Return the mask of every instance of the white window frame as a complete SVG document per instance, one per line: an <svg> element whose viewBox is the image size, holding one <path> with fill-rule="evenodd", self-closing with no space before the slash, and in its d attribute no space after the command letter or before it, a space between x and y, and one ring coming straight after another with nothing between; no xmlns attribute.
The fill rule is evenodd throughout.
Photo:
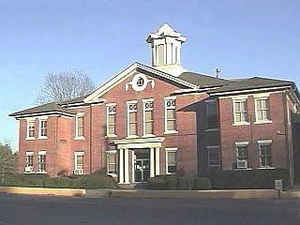
<svg viewBox="0 0 300 225"><path fill-rule="evenodd" d="M27 119L26 122L27 133L26 136L26 140L35 140L36 132L36 119L34 118L30 118L32 119ZM30 126L31 123L35 124L34 125L34 136L32 137L29 136Z"/></svg>
<svg viewBox="0 0 300 225"><path fill-rule="evenodd" d="M78 128L79 130L78 123L78 119L82 117L84 121L84 113L77 113L75 119L75 140L84 140L85 138L83 134L83 136L78 136L79 131ZM83 125L83 129L85 128ZM84 134L84 132L82 133Z"/></svg>
<svg viewBox="0 0 300 225"><path fill-rule="evenodd" d="M214 146L206 146L208 161L208 167L219 168L221 167L221 157L220 146L218 145ZM218 164L210 164L210 151L212 150L216 150L217 148L219 156L219 160Z"/></svg>
<svg viewBox="0 0 300 225"><path fill-rule="evenodd" d="M154 100L152 99L144 99L142 100L143 104L143 136L146 137L151 137L155 136L154 133L154 119L152 120L152 124L153 128L152 126L153 133L151 134L146 134L146 111L152 111L152 116L154 116ZM152 108L147 109L145 108L146 104L147 103L152 103Z"/></svg>
<svg viewBox="0 0 300 225"><path fill-rule="evenodd" d="M118 167L117 158L115 164L116 169L116 173L109 173L108 170L108 164L107 155L110 154L116 154L116 158L117 156L117 150L112 150L104 152L106 153L106 163L107 171L107 175L114 177L117 177Z"/></svg>
<svg viewBox="0 0 300 225"><path fill-rule="evenodd" d="M84 157L85 155L83 151L77 151L79 152L74 152L74 174L76 174L75 171L78 170L82 170L78 168L77 156L83 156L83 165L82 174L84 174Z"/></svg>
<svg viewBox="0 0 300 225"><path fill-rule="evenodd" d="M109 103L107 104L106 105L106 125L107 123L106 130L106 136L109 137L117 137L116 130L116 113L117 115L116 111L114 112L109 112L109 108L112 107L116 107L117 104L115 103ZM109 115L115 115L115 129L114 127L115 132L114 134L110 134L109 131Z"/></svg>
<svg viewBox="0 0 300 225"><path fill-rule="evenodd" d="M39 127L38 132L39 130L38 134L39 132L39 138L37 139L48 139L48 117L42 117L38 119L39 123L38 121L39 125ZM46 121L47 125L47 136L42 136L42 122L43 122Z"/></svg>
<svg viewBox="0 0 300 225"><path fill-rule="evenodd" d="M174 173L172 173L168 171L168 153L176 153L176 158L175 156L176 162L176 171L177 169L177 154L178 148L165 148L166 160L166 174L169 175L176 174L176 172Z"/></svg>
<svg viewBox="0 0 300 225"><path fill-rule="evenodd" d="M258 155L259 169L274 169L274 167L272 166L262 166L261 159L261 145L268 145L270 146L270 150L271 160L272 162L272 145L273 141L271 140L259 140L257 141Z"/></svg>
<svg viewBox="0 0 300 225"><path fill-rule="evenodd" d="M138 136L138 101L136 100L132 100L134 101L128 101L126 105L127 105L127 138L137 138ZM129 114L132 112L136 112L136 122L137 126L136 127L136 135L130 135L130 127L129 123L130 119ZM129 107L132 104L136 104L136 110L130 110Z"/></svg>
<svg viewBox="0 0 300 225"><path fill-rule="evenodd" d="M259 124L272 123L271 117L270 104L270 100L269 95L265 95L267 96L254 96L255 100L255 124ZM268 108L269 115L269 119L265 119L259 120L258 117L258 101L261 100L268 100L269 102L269 110Z"/></svg>
<svg viewBox="0 0 300 225"><path fill-rule="evenodd" d="M238 147L247 147L247 151L249 151L248 146L249 148L249 142L247 141L243 142L235 142L236 159L236 166L237 164L236 168L239 169L249 169L249 159L247 156L247 161L246 159L247 163L246 161L247 166L246 168L238 167L238 160L239 162L238 155ZM247 152L247 153L248 157L250 155L248 153L250 152ZM246 160L241 160L244 161Z"/></svg>
<svg viewBox="0 0 300 225"><path fill-rule="evenodd" d="M172 96L168 97L165 97L164 100L164 105L165 111L164 109L165 114L164 118L165 132L163 133L168 134L174 134L178 133L177 129L177 125L176 110L176 105L174 106L167 106L168 99L169 100L175 100L176 102L176 96ZM167 113L167 109L174 109L175 111L175 122L176 126L175 130L168 130L168 126L167 124L168 120Z"/></svg>
<svg viewBox="0 0 300 225"><path fill-rule="evenodd" d="M28 173L34 173L34 152L32 151L29 151L25 152L25 162L24 173ZM27 165L27 158L28 156L32 156L32 163L31 170L30 172L28 171L29 172L26 171L28 167L29 168Z"/></svg>
<svg viewBox="0 0 300 225"><path fill-rule="evenodd" d="M46 156L46 152L47 151L43 150L39 152L38 153L38 173L41 173L46 174L47 172L47 156L45 159L45 171L40 170L40 156Z"/></svg>
<svg viewBox="0 0 300 225"><path fill-rule="evenodd" d="M234 125L240 126L238 125L247 125L251 124L249 122L248 103L248 97L242 96L244 97L233 98L233 109ZM240 103L241 107L243 102L246 102L247 108L246 107L247 111L247 117L246 119L248 120L242 121L237 121L236 112L237 111L236 107L236 103ZM243 113L241 110L241 120L242 118L242 113Z"/></svg>

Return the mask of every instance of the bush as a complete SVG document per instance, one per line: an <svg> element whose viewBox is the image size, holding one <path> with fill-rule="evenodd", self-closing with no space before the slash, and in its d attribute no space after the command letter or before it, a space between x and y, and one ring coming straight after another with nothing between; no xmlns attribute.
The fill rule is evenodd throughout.
<svg viewBox="0 0 300 225"><path fill-rule="evenodd" d="M213 189L249 189L253 188L253 189L257 188L266 189L274 188L274 180L281 179L283 180L284 189L288 186L289 182L289 174L287 169L255 169L253 170L242 170L214 171L206 175L210 178L212 185Z"/></svg>
<svg viewBox="0 0 300 225"><path fill-rule="evenodd" d="M209 179L206 177L198 177L186 176L180 177L182 176L160 175L162 176L157 176L149 179L147 188L151 189L162 190L189 190L193 189L194 190L204 190L211 189L211 185Z"/></svg>
<svg viewBox="0 0 300 225"><path fill-rule="evenodd" d="M17 174L7 177L6 178L6 182L1 184L0 185L5 186L10 186L33 187L38 187L61 188L84 188L88 189L103 188L116 188L118 187L116 183L112 177L107 176L100 173L94 173L96 174L82 176L68 177L59 177L51 178L45 175L37 175Z"/></svg>

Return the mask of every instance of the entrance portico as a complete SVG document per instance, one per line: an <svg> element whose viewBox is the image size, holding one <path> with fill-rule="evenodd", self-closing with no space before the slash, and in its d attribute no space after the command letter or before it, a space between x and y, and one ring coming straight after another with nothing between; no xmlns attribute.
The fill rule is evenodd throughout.
<svg viewBox="0 0 300 225"><path fill-rule="evenodd" d="M117 146L119 153L119 184L128 184L133 183L146 182L149 177L153 177L160 174L160 149L165 138L160 137L156 138L155 137L151 138L141 138L129 139L115 140L114 142Z"/></svg>

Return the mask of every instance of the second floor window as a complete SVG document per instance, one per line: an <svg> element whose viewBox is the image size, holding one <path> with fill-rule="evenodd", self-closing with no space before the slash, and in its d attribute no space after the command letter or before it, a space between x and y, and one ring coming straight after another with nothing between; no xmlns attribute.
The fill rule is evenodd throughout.
<svg viewBox="0 0 300 225"><path fill-rule="evenodd" d="M207 128L217 128L218 126L217 109L217 102L215 101L208 101L206 107L207 105L207 111L206 109L207 117Z"/></svg>
<svg viewBox="0 0 300 225"><path fill-rule="evenodd" d="M137 134L137 102L129 102L127 106L128 106L128 136L136 136Z"/></svg>
<svg viewBox="0 0 300 225"><path fill-rule="evenodd" d="M257 99L255 100L256 104L256 120L259 121L269 121L270 119L270 110L269 99L267 98L263 98L261 99Z"/></svg>
<svg viewBox="0 0 300 225"><path fill-rule="evenodd" d="M166 98L165 101L165 132L176 131L176 99L174 98Z"/></svg>
<svg viewBox="0 0 300 225"><path fill-rule="evenodd" d="M78 114L76 117L76 137L84 137L84 115L82 114Z"/></svg>
<svg viewBox="0 0 300 225"><path fill-rule="evenodd" d="M47 120L40 120L40 137L47 137L47 124L48 126Z"/></svg>
<svg viewBox="0 0 300 225"><path fill-rule="evenodd" d="M27 138L34 138L35 136L35 120L31 120L27 121Z"/></svg>
<svg viewBox="0 0 300 225"><path fill-rule="evenodd" d="M107 136L112 136L116 135L116 104L108 104L107 107Z"/></svg>
<svg viewBox="0 0 300 225"><path fill-rule="evenodd" d="M234 103L234 121L235 123L239 123L248 122L248 113L247 100L245 99L241 100L235 100Z"/></svg>
<svg viewBox="0 0 300 225"><path fill-rule="evenodd" d="M144 135L150 135L154 133L153 128L154 123L153 116L153 100L146 100L148 101L144 101L143 106L144 104Z"/></svg>

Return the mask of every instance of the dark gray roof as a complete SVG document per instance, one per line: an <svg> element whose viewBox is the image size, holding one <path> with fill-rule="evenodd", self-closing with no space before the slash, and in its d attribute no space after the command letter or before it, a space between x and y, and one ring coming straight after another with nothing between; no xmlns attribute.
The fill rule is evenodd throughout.
<svg viewBox="0 0 300 225"><path fill-rule="evenodd" d="M294 84L293 82L289 81L272 79L259 77L252 77L254 78L242 79L234 80L230 80L221 87L207 92L211 94L233 91L240 91L249 89L266 88L272 87L289 86L293 86Z"/></svg>
<svg viewBox="0 0 300 225"><path fill-rule="evenodd" d="M212 76L202 74L191 72L183 72L178 78L193 84L198 86L201 88L211 87L215 87L222 86L228 82L227 80L216 78Z"/></svg>
<svg viewBox="0 0 300 225"><path fill-rule="evenodd" d="M58 104L54 102L51 103L49 103L38 106L24 110L13 113L9 115L15 117L30 114L40 113L55 112L71 114L74 114L68 110L67 110L63 108Z"/></svg>
<svg viewBox="0 0 300 225"><path fill-rule="evenodd" d="M87 96L88 96L90 95L86 95L84 96L78 97L73 99L64 101L61 103L60 104L60 105L71 104L78 103L82 103Z"/></svg>

